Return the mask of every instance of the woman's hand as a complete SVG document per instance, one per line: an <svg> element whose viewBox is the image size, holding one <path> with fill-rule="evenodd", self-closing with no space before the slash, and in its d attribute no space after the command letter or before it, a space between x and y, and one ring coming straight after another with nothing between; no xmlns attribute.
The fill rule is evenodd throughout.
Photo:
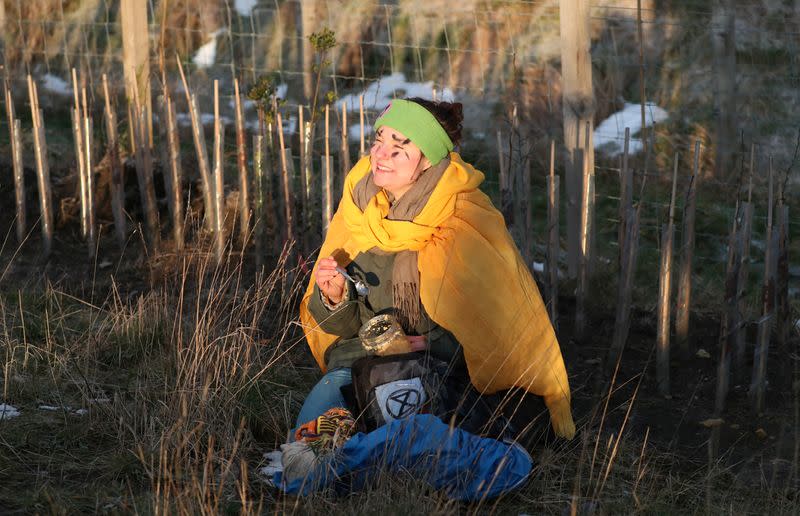
<svg viewBox="0 0 800 516"><path fill-rule="evenodd" d="M345 279L336 269L339 265L333 257L318 259L318 266L316 272L316 283L322 293L328 300L331 304L336 305L343 299L345 290Z"/></svg>

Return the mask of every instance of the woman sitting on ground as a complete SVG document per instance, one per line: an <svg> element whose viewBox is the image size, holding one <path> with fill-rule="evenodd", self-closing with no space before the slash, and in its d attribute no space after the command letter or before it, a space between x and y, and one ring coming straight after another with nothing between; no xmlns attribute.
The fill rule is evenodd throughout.
<svg viewBox="0 0 800 516"><path fill-rule="evenodd" d="M359 327L376 314L391 313L400 321L413 351L422 351L452 364L455 375L461 370L478 392L486 394L517 387L544 398L554 431L561 437L572 438L575 430L570 408L570 390L560 349L537 286L506 228L503 217L479 188L485 176L452 151L461 138L462 104L413 99L392 101L373 126L375 139L368 156L361 159L347 175L342 199L331 223L301 306L301 319L313 355L325 374L307 397L297 419L298 427L333 408L347 406L340 388L351 383L351 365L366 354L358 338ZM370 292L362 297L336 268L344 267L349 275L368 284Z"/></svg>

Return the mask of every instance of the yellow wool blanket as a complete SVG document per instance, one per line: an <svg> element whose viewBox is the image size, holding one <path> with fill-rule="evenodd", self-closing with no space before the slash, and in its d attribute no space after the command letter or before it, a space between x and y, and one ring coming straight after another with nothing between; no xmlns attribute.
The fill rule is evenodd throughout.
<svg viewBox="0 0 800 516"><path fill-rule="evenodd" d="M553 427L557 435L571 439L576 431L570 408L570 388L560 349L537 286L507 230L502 216L478 188L484 179L484 174L464 162L457 153L450 153L451 162L422 211L413 221L388 220L389 199L382 189L362 212L353 200L353 188L370 170L369 156L361 159L347 175L342 199L330 225L319 257L334 256L341 265L346 265L358 254L376 247L387 252L413 250L418 252L421 302L431 319L452 333L462 346L472 384L485 394L518 386L543 398L549 410ZM313 355L323 370L325 350L339 337L324 332L307 309L315 281L313 273L301 305L300 316Z"/></svg>

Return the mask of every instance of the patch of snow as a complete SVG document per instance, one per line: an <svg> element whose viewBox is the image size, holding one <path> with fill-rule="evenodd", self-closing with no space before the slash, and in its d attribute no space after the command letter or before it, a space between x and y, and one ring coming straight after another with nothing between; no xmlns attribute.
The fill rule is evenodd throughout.
<svg viewBox="0 0 800 516"><path fill-rule="evenodd" d="M348 137L350 141L360 141L360 124L350 125L348 132ZM365 139L368 139L372 133L372 126L365 123L364 130Z"/></svg>
<svg viewBox="0 0 800 516"><path fill-rule="evenodd" d="M88 413L88 410L83 408L79 409L78 409L73 412L75 415L82 416Z"/></svg>
<svg viewBox="0 0 800 516"><path fill-rule="evenodd" d="M624 150L624 143L625 127L630 128L631 137L629 147L629 154L635 154L642 151L643 147L641 139L632 137L642 130L641 115L641 104L626 103L623 109L613 114L597 126L594 131L594 148L612 157L620 156ZM645 103L645 117L646 127L650 127L655 123L663 122L669 116L667 111L652 103Z"/></svg>
<svg viewBox="0 0 800 516"><path fill-rule="evenodd" d="M284 83L280 83L276 88L276 97L279 99L285 99L288 91L288 84Z"/></svg>
<svg viewBox="0 0 800 516"><path fill-rule="evenodd" d="M210 34L211 39L199 48L192 59L193 63L199 68L207 68L213 65L216 59L217 45L217 37L226 29L219 29Z"/></svg>
<svg viewBox="0 0 800 516"><path fill-rule="evenodd" d="M251 15L251 12L257 3L257 0L235 0L234 5L235 9L240 16L247 17Z"/></svg>
<svg viewBox="0 0 800 516"><path fill-rule="evenodd" d="M543 263L533 261L533 271L543 273L545 269L545 264Z"/></svg>
<svg viewBox="0 0 800 516"><path fill-rule="evenodd" d="M40 410L47 411L56 411L61 410L61 407L46 405L41 405L37 408Z"/></svg>
<svg viewBox="0 0 800 516"><path fill-rule="evenodd" d="M243 95L241 100L243 111L251 110L255 108L255 102L247 98L245 98L240 85L240 91ZM235 103L235 99L231 98L228 104L231 109L234 110L236 106Z"/></svg>
<svg viewBox="0 0 800 516"><path fill-rule="evenodd" d="M53 93L66 96L72 95L72 89L69 83L57 76L49 73L46 73L42 79L42 88L47 91Z"/></svg>
<svg viewBox="0 0 800 516"><path fill-rule="evenodd" d="M200 116L200 121L202 125L213 125L214 121L214 115L210 113L202 113ZM220 116L220 121L222 125L232 125L232 120L228 117L224 116Z"/></svg>
<svg viewBox="0 0 800 516"><path fill-rule="evenodd" d="M2 403L0 403L0 420L10 419L19 416L20 412L13 406Z"/></svg>
<svg viewBox="0 0 800 516"><path fill-rule="evenodd" d="M345 102L348 111L359 111L359 95L364 94L364 110L382 111L394 98L417 97L432 100L434 85L433 81L418 83L407 81L404 73L396 72L372 82L363 92L343 96L340 102ZM448 88L437 90L437 100L453 101L455 97L453 91Z"/></svg>

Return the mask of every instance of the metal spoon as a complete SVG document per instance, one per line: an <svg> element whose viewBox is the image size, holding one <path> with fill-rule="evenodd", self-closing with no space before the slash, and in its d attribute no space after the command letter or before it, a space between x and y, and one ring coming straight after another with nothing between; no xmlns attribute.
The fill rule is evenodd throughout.
<svg viewBox="0 0 800 516"><path fill-rule="evenodd" d="M363 297L367 296L369 292L369 288L363 281L357 280L350 276L343 267L337 267L336 269L341 275L354 284L357 294Z"/></svg>

